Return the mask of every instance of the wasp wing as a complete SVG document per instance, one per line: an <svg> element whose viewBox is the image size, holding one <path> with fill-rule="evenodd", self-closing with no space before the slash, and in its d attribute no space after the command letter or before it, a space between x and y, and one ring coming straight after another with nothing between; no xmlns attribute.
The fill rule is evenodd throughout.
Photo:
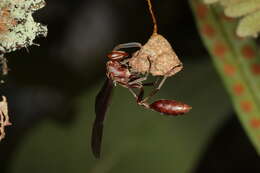
<svg viewBox="0 0 260 173"><path fill-rule="evenodd" d="M110 101L112 91L114 84L113 86L113 81L107 78L103 86L98 94L97 93L95 104L95 111L96 115L95 120L93 125L91 143L92 151L95 157L98 158L100 157L101 148L103 131L103 124L105 117Z"/></svg>

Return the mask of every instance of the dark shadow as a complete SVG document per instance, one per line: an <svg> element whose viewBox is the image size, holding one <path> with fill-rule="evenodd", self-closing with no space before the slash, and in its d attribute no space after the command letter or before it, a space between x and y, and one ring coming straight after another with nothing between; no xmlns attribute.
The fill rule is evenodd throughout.
<svg viewBox="0 0 260 173"><path fill-rule="evenodd" d="M212 139L207 148L201 159L197 168L194 172L197 173L233 173L260 172L260 159L251 143L245 133L237 119L235 114L232 114L232 118L228 121L223 126Z"/></svg>

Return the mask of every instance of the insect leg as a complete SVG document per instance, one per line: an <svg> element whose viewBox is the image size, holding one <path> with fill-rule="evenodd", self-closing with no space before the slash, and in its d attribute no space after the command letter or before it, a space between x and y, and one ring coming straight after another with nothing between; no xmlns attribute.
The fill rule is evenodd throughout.
<svg viewBox="0 0 260 173"><path fill-rule="evenodd" d="M182 66L182 64L177 64L179 65L174 66L171 70L164 75L162 79L159 83L157 87L153 90L151 92L148 96L141 101L140 100L140 104L143 102L147 102L147 100L148 100L158 92L168 77L168 76L172 71L173 70L178 67Z"/></svg>
<svg viewBox="0 0 260 173"><path fill-rule="evenodd" d="M143 100L144 92L143 86L153 86L155 85L153 81L152 83L146 83L142 85L140 84L133 84L128 86L129 91L130 91L135 98L138 104ZM139 89L139 93L138 94L133 90L134 88L137 89Z"/></svg>
<svg viewBox="0 0 260 173"><path fill-rule="evenodd" d="M151 91L149 95L145 98L141 100L140 99L140 104L145 103L143 102L147 102L147 100L148 100L158 92L164 83L167 78L167 76L164 76L157 87Z"/></svg>
<svg viewBox="0 0 260 173"><path fill-rule="evenodd" d="M138 85L140 86L136 89L139 89L139 93L137 95L133 90L133 88L136 88L132 86L129 86L129 90L134 96L136 100L137 104L144 106L144 107L149 109L150 108L149 104L145 103L147 102L142 102L141 104L141 100L143 99L144 94L144 90L142 85Z"/></svg>
<svg viewBox="0 0 260 173"><path fill-rule="evenodd" d="M120 44L115 47L114 47L113 51L115 51L126 48L137 48L135 47L140 48L142 47L142 44L137 42L129 42L131 43L126 43Z"/></svg>
<svg viewBox="0 0 260 173"><path fill-rule="evenodd" d="M137 95L132 88L128 88L129 90L136 99L139 97Z"/></svg>
<svg viewBox="0 0 260 173"><path fill-rule="evenodd" d="M136 99L138 99L138 94L135 94L137 93L133 90L135 89L139 89L143 88L142 84L138 83L134 83L136 84L128 85L127 86L127 87L132 94L135 98Z"/></svg>
<svg viewBox="0 0 260 173"><path fill-rule="evenodd" d="M144 77L143 77L136 79L133 81L129 82L129 85L132 85L137 83L141 83L141 82L146 80L147 79L147 75Z"/></svg>

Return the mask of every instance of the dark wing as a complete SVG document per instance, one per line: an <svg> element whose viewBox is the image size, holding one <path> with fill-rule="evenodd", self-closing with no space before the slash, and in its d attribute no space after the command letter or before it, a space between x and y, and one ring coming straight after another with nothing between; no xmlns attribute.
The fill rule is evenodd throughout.
<svg viewBox="0 0 260 173"><path fill-rule="evenodd" d="M109 102L110 99L113 87L113 81L107 78L103 86L98 94L97 93L95 104L95 111L96 115L95 120L93 125L91 143L92 151L95 157L98 158L100 157L101 148L102 140L103 128L103 124L105 117L110 101Z"/></svg>

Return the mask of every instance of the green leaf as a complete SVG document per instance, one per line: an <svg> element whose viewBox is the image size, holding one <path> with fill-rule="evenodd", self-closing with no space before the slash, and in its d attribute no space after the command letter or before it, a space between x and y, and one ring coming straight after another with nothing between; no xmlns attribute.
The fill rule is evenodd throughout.
<svg viewBox="0 0 260 173"><path fill-rule="evenodd" d="M217 69L231 98L235 109L240 120L255 148L260 155L260 55L257 50L257 46L254 40L248 39L243 40L235 35L235 29L237 22L229 18L225 17L222 8L215 6L208 6L204 4L202 0L190 0L190 2L197 24L201 36L205 45L208 50Z"/></svg>
<svg viewBox="0 0 260 173"><path fill-rule="evenodd" d="M237 29L237 34L243 37L245 37L251 35L255 37L257 37L258 33L260 30L260 11L258 11L256 12L246 16L240 20L240 22Z"/></svg>
<svg viewBox="0 0 260 173"><path fill-rule="evenodd" d="M257 37L259 32L260 32L260 0L210 0L204 0L205 3L209 4L213 3L218 2L224 7L224 12L226 16L233 18L242 17L239 22L239 24L237 28L237 35L241 37L249 37L249 36L253 37Z"/></svg>
<svg viewBox="0 0 260 173"><path fill-rule="evenodd" d="M254 12L259 10L260 8L260 0L246 0L241 2L235 3L226 7L225 10L225 14L230 17L238 17L246 15Z"/></svg>

